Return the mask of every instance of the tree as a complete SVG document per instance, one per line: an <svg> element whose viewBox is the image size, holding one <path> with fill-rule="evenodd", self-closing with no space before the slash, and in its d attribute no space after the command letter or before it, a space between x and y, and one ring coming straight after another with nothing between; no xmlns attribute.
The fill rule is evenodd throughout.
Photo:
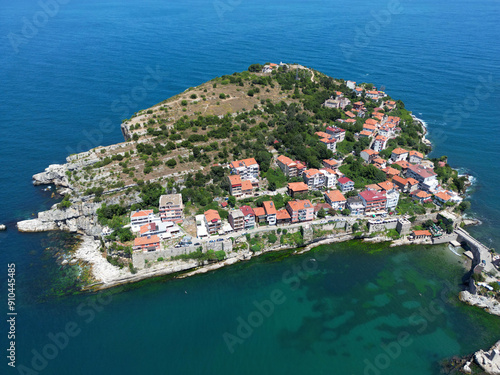
<svg viewBox="0 0 500 375"><path fill-rule="evenodd" d="M149 206L157 207L158 205L159 199L161 195L165 194L165 190L161 184L157 182L153 183L148 182L142 186L140 196L142 200L145 207L151 207Z"/></svg>
<svg viewBox="0 0 500 375"><path fill-rule="evenodd" d="M328 214L332 216L336 215L336 213L337 213L335 209L331 208L328 210Z"/></svg>
<svg viewBox="0 0 500 375"><path fill-rule="evenodd" d="M349 209L346 208L342 210L342 215L347 216L349 216L351 212Z"/></svg>
<svg viewBox="0 0 500 375"><path fill-rule="evenodd" d="M230 186L229 179L227 178L222 178L220 185L221 189L222 189L228 192L230 191Z"/></svg>
<svg viewBox="0 0 500 375"><path fill-rule="evenodd" d="M322 208L318 211L317 216L319 218L324 218L326 217L326 213L324 209Z"/></svg>
<svg viewBox="0 0 500 375"><path fill-rule="evenodd" d="M463 201L458 205L458 209L462 212L466 211L467 210L471 207L471 203L468 201Z"/></svg>
<svg viewBox="0 0 500 375"><path fill-rule="evenodd" d="M255 64L253 64L249 66L248 71L251 72L260 72L262 69L262 65L257 63Z"/></svg>
<svg viewBox="0 0 500 375"><path fill-rule="evenodd" d="M130 230L129 228L122 228L117 231L118 232L117 234L120 241L121 242L126 242L131 240L134 239L134 235L133 234Z"/></svg>
<svg viewBox="0 0 500 375"><path fill-rule="evenodd" d="M169 159L166 163L166 165L170 167L170 168L174 168L177 164L178 163L174 160L176 159Z"/></svg>
<svg viewBox="0 0 500 375"><path fill-rule="evenodd" d="M224 220L228 219L229 214L228 211L226 211L222 209L219 209L217 210L221 219Z"/></svg>
<svg viewBox="0 0 500 375"><path fill-rule="evenodd" d="M277 241L277 237L275 233L274 235L274 232L271 232L268 237L268 242L273 244Z"/></svg>
<svg viewBox="0 0 500 375"><path fill-rule="evenodd" d="M231 207L235 207L236 203L236 198L234 196L230 196L228 199L228 203Z"/></svg>
<svg viewBox="0 0 500 375"><path fill-rule="evenodd" d="M355 222L352 227L352 231L355 232L357 232L359 230L360 226L358 222Z"/></svg>

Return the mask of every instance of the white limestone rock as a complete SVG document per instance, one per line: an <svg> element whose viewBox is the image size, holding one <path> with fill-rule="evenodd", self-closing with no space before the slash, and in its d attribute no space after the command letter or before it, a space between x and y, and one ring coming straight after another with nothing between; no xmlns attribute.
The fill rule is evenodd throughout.
<svg viewBox="0 0 500 375"><path fill-rule="evenodd" d="M477 306L484 309L491 314L500 316L500 303L496 299L478 295L476 294L472 294L467 291L461 291L459 294L459 299L463 302L468 303L466 304Z"/></svg>
<svg viewBox="0 0 500 375"><path fill-rule="evenodd" d="M475 353L474 358L475 361L486 373L494 375L500 375L500 341L498 341L490 350L486 352L482 350Z"/></svg>
<svg viewBox="0 0 500 375"><path fill-rule="evenodd" d="M66 174L67 169L66 165L53 164L48 167L43 172L33 175L33 184L36 185L50 184L54 184L58 186L68 187L69 185L68 180Z"/></svg>
<svg viewBox="0 0 500 375"><path fill-rule="evenodd" d="M38 219L27 220L21 221L17 223L17 227L19 232L37 232L52 231L60 229L55 222L46 222L41 220L37 218Z"/></svg>

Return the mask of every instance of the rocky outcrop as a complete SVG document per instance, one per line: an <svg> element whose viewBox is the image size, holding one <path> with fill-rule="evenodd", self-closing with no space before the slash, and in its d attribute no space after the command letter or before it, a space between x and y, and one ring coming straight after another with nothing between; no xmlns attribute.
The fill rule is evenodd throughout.
<svg viewBox="0 0 500 375"><path fill-rule="evenodd" d="M29 220L21 221L17 223L17 227L19 232L40 232L58 230L59 228L55 222L45 222L39 219L33 219Z"/></svg>
<svg viewBox="0 0 500 375"><path fill-rule="evenodd" d="M65 209L59 209L55 205L51 210L40 212L36 219L22 221L17 223L18 230L21 232L38 232L54 230L61 230L84 234L91 236L98 236L102 233L102 228L99 224L95 212L101 205L100 203L78 202Z"/></svg>
<svg viewBox="0 0 500 375"><path fill-rule="evenodd" d="M33 184L36 185L53 184L57 186L69 187L68 179L66 175L67 165L53 164L48 167L43 172L33 175L32 180L33 178Z"/></svg>
<svg viewBox="0 0 500 375"><path fill-rule="evenodd" d="M459 294L459 298L462 302L482 308L486 311L491 314L500 316L500 303L496 299L478 295L477 294L473 294L468 291L461 291Z"/></svg>
<svg viewBox="0 0 500 375"><path fill-rule="evenodd" d="M490 350L486 352L482 350L480 350L474 354L474 360L486 373L494 375L500 375L500 341L498 341Z"/></svg>
<svg viewBox="0 0 500 375"><path fill-rule="evenodd" d="M95 278L101 282L107 283L122 277L127 276L128 272L110 264L103 256L99 249L100 247L100 243L89 236L83 236L82 239L83 240L75 254L75 257L90 264L92 268L92 273Z"/></svg>
<svg viewBox="0 0 500 375"><path fill-rule="evenodd" d="M132 135L133 135L131 131L130 130L130 124L124 123L121 124L121 128L122 134L123 136L126 141L130 141L132 139Z"/></svg>

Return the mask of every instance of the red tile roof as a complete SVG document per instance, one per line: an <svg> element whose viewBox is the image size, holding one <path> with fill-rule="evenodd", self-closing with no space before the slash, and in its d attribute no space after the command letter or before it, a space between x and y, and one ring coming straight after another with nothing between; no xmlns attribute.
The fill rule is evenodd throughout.
<svg viewBox="0 0 500 375"><path fill-rule="evenodd" d="M435 194L435 196L443 201L447 202L447 201L451 199L451 196L445 192L439 192Z"/></svg>
<svg viewBox="0 0 500 375"><path fill-rule="evenodd" d="M400 166L404 169L407 169L410 164L408 161L404 160L400 160L400 161L394 163L392 163Z"/></svg>
<svg viewBox="0 0 500 375"><path fill-rule="evenodd" d="M321 209L328 210L332 208L332 206L330 204L326 203L319 203L314 206L314 211L317 212L321 210Z"/></svg>
<svg viewBox="0 0 500 375"><path fill-rule="evenodd" d="M371 156L371 155L376 154L378 154L378 152L374 150L370 149L366 149L361 152L364 152Z"/></svg>
<svg viewBox="0 0 500 375"><path fill-rule="evenodd" d="M231 167L235 168L243 166L248 167L252 165L258 164L254 158L247 158L249 159L244 159L236 161L234 161L231 163Z"/></svg>
<svg viewBox="0 0 500 375"><path fill-rule="evenodd" d="M413 151L413 150L409 152L410 157L411 156L415 156L418 157L422 159L423 158L423 154L417 151Z"/></svg>
<svg viewBox="0 0 500 375"><path fill-rule="evenodd" d="M418 185L419 182L415 179L411 178L407 178L407 182L412 186L414 185Z"/></svg>
<svg viewBox="0 0 500 375"><path fill-rule="evenodd" d="M253 188L252 182L249 180L243 180L242 183L242 191L246 191L254 189Z"/></svg>
<svg viewBox="0 0 500 375"><path fill-rule="evenodd" d="M381 189L386 191L391 190L394 188L394 184L390 181L383 181L385 182L378 183L378 185Z"/></svg>
<svg viewBox="0 0 500 375"><path fill-rule="evenodd" d="M396 175L396 176L393 177L392 181L393 183L397 183L404 186L408 183L407 179L401 177Z"/></svg>
<svg viewBox="0 0 500 375"><path fill-rule="evenodd" d="M148 236L136 238L134 240L134 246L138 246L151 245L157 243L161 242L160 241L159 237L157 235L153 235L148 237Z"/></svg>
<svg viewBox="0 0 500 375"><path fill-rule="evenodd" d="M244 216L252 215L255 216L254 210L249 206L247 205L243 205L245 206L241 206L240 209Z"/></svg>
<svg viewBox="0 0 500 375"><path fill-rule="evenodd" d="M265 216L266 214L265 209L262 207L257 207L253 209L254 213L256 217Z"/></svg>
<svg viewBox="0 0 500 375"><path fill-rule="evenodd" d="M307 191L308 191L308 185L303 182L291 182L293 183L288 183L288 189L289 189L294 192Z"/></svg>
<svg viewBox="0 0 500 375"><path fill-rule="evenodd" d="M221 219L219 214L218 211L211 209L209 210L207 210L204 214L207 221L208 222L213 222L220 221Z"/></svg>
<svg viewBox="0 0 500 375"><path fill-rule="evenodd" d="M386 199L386 197L385 193L376 191L374 190L365 190L359 193L359 195L365 200L368 202L372 202L373 201Z"/></svg>
<svg viewBox="0 0 500 375"><path fill-rule="evenodd" d="M142 225L140 228L140 234L143 234L149 231L154 231L158 228L157 227L155 223L147 223L149 224Z"/></svg>
<svg viewBox="0 0 500 375"><path fill-rule="evenodd" d="M326 164L330 166L331 167L335 167L339 163L335 160L324 159L323 162L323 164Z"/></svg>
<svg viewBox="0 0 500 375"><path fill-rule="evenodd" d="M408 151L402 148L398 147L399 148L395 148L392 152L393 154L400 155L407 153L408 153Z"/></svg>
<svg viewBox="0 0 500 375"><path fill-rule="evenodd" d="M143 210L133 213L132 216L133 218L140 217L148 216L149 214L153 213L153 210Z"/></svg>
<svg viewBox="0 0 500 375"><path fill-rule="evenodd" d="M413 233L414 236L427 236L431 237L433 235L429 232L431 231L425 230L414 230Z"/></svg>
<svg viewBox="0 0 500 375"><path fill-rule="evenodd" d="M424 179L429 177L436 176L436 174L433 170L429 168L425 168L424 166L420 165L414 165L410 164L408 167L411 171L417 174L423 178L425 178Z"/></svg>
<svg viewBox="0 0 500 375"><path fill-rule="evenodd" d="M264 201L263 204L265 211L267 215L271 215L276 214L277 211L275 207L274 202L270 201Z"/></svg>
<svg viewBox="0 0 500 375"><path fill-rule="evenodd" d="M348 178L344 176L345 177L340 177L338 180L339 183L341 184L345 184L350 182L354 182Z"/></svg>
<svg viewBox="0 0 500 375"><path fill-rule="evenodd" d="M283 220L290 219L291 217L285 208L281 210L277 211L276 218L278 220Z"/></svg>
<svg viewBox="0 0 500 375"><path fill-rule="evenodd" d="M289 201L288 203L293 211L303 210L304 209L313 208L313 207L312 203L308 200L297 200L293 201Z"/></svg>
<svg viewBox="0 0 500 375"><path fill-rule="evenodd" d="M231 186L237 186L242 184L242 181L240 175L230 175L228 176Z"/></svg>
<svg viewBox="0 0 500 375"><path fill-rule="evenodd" d="M333 202L342 202L347 200L339 190L332 190L324 194Z"/></svg>

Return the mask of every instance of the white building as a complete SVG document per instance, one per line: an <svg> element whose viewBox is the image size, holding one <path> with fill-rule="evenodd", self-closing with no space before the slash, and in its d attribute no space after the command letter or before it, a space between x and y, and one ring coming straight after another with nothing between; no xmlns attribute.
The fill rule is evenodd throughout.
<svg viewBox="0 0 500 375"><path fill-rule="evenodd" d="M409 164L406 173L406 178L413 178L419 182L419 188L423 190L430 191L435 189L439 183L437 179L437 174L430 168L426 168L421 165L417 165Z"/></svg>
<svg viewBox="0 0 500 375"><path fill-rule="evenodd" d="M254 180L258 179L259 175L259 165L254 158L242 159L244 160L233 161L230 165L232 174L239 174L242 180Z"/></svg>
<svg viewBox="0 0 500 375"><path fill-rule="evenodd" d="M197 235L198 238L207 238L208 236L208 232L205 223L205 216L202 214L200 214L195 216L196 221Z"/></svg>
<svg viewBox="0 0 500 375"><path fill-rule="evenodd" d="M397 207L399 200L400 194L396 189L392 189L386 192L386 194L387 201L386 202L386 209L389 210L395 209Z"/></svg>
<svg viewBox="0 0 500 375"><path fill-rule="evenodd" d="M134 232L138 232L141 226L153 222L157 217L154 215L153 210L137 210L139 211L132 212L130 217L131 225L131 230Z"/></svg>
<svg viewBox="0 0 500 375"><path fill-rule="evenodd" d="M337 177L334 171L330 169L320 169L320 172L323 174L324 178L324 187L328 189L332 189L335 188L337 181Z"/></svg>
<svg viewBox="0 0 500 375"><path fill-rule="evenodd" d="M385 149L386 147L387 141L387 137L380 135L378 135L375 139L374 143L373 144L373 149L378 152L379 152Z"/></svg>
<svg viewBox="0 0 500 375"><path fill-rule="evenodd" d="M310 169L303 171L302 175L304 182L308 185L309 189L315 190L325 186L325 176L320 170L316 169Z"/></svg>

